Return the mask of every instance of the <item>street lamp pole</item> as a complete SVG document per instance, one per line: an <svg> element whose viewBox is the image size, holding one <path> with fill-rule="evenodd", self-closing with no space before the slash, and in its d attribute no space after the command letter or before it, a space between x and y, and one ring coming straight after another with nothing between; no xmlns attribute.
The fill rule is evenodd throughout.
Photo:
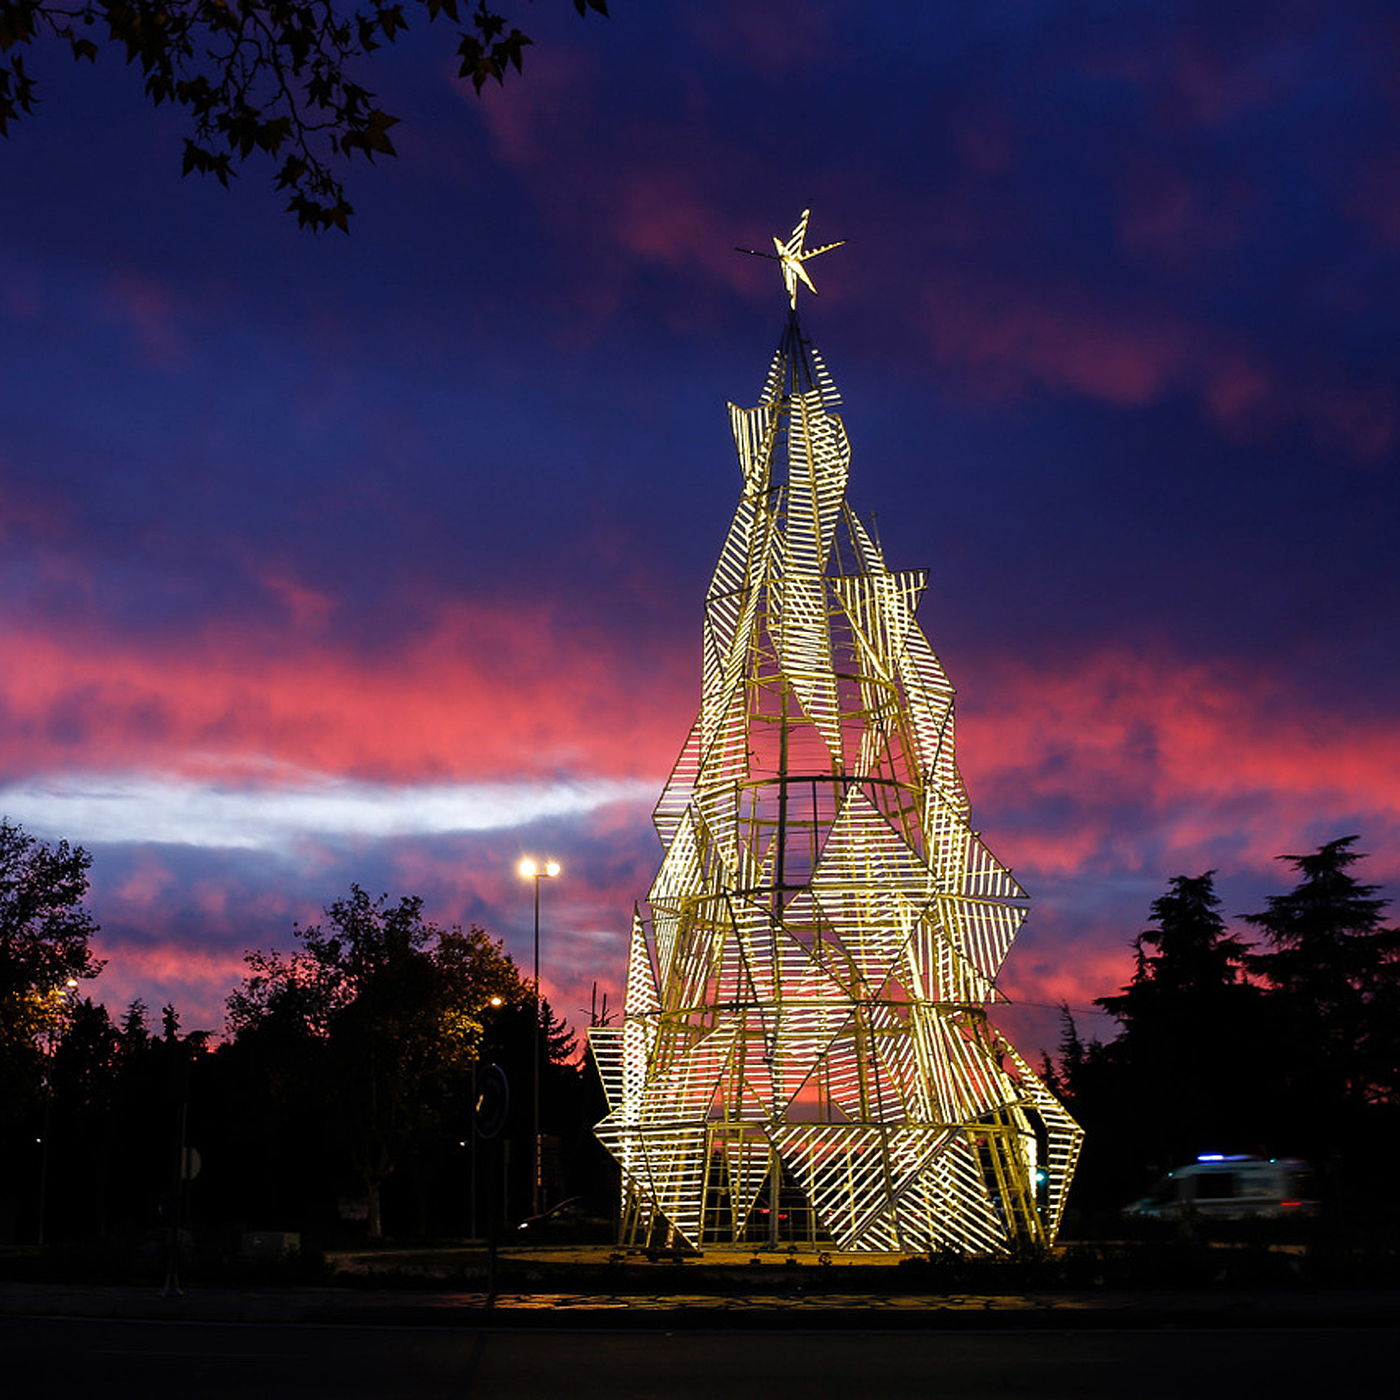
<svg viewBox="0 0 1400 1400"><path fill-rule="evenodd" d="M41 1145L37 1235L38 1248L42 1253L45 1243L49 1146L52 1123L52 1104L54 1091L53 1076L57 1045L54 1026L51 1020L45 1032L45 1090ZM61 999L62 1014L65 1020L72 1007L72 999L79 985L77 978L69 977L62 988L55 988L52 995L55 1000Z"/></svg>
<svg viewBox="0 0 1400 1400"><path fill-rule="evenodd" d="M557 878L561 872L560 864L552 859L540 862L525 857L518 867L521 877L533 880L534 892L533 983L534 1024L532 1115L532 1216L538 1216L542 1210L542 1162L540 1128L541 1081L541 1042L543 1038L540 990L540 881L544 878Z"/></svg>
<svg viewBox="0 0 1400 1400"><path fill-rule="evenodd" d="M479 1127L479 1095L478 1082L484 1043L478 1045L472 1065L472 1116L468 1129L470 1141L470 1190L469 1223L470 1239L478 1240L478 1209L477 1205L478 1185L477 1159L478 1139L481 1135ZM503 1004L503 997L494 994L489 998L488 1006L497 1011Z"/></svg>

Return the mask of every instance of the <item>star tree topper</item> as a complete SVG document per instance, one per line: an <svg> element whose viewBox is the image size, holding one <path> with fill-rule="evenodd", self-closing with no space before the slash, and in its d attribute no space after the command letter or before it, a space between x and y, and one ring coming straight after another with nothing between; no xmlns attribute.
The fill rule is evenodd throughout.
<svg viewBox="0 0 1400 1400"><path fill-rule="evenodd" d="M777 236L773 236L774 254L740 247L736 250L779 262L792 310L796 309L798 281L816 295L816 289L803 264L818 255L843 245L846 239L809 249L802 249L811 210L803 211L797 224L786 242L780 240Z"/></svg>

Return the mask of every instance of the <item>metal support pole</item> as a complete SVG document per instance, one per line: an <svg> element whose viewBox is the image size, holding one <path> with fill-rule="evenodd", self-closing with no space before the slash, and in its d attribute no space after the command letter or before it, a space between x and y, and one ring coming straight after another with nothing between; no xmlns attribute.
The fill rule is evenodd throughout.
<svg viewBox="0 0 1400 1400"><path fill-rule="evenodd" d="M45 1247L45 1224L47 1200L47 1186L49 1143L51 1130L51 1112L53 1092L51 1080L52 1070L50 1066L46 1071L51 1081L45 1084L44 1112L41 1143L38 1210L37 1243L40 1252Z"/></svg>
<svg viewBox="0 0 1400 1400"><path fill-rule="evenodd" d="M534 895L533 983L534 995L533 1099L532 1150L532 1215L538 1216L542 1211L541 1190L542 1167L540 1143L541 1041L542 1036L540 986L540 873L533 875Z"/></svg>
<svg viewBox="0 0 1400 1400"><path fill-rule="evenodd" d="M174 1155L169 1203L169 1221L167 1251L167 1268L163 1291L164 1296L181 1296L178 1265L181 1212L185 1166L188 1097L182 1086L181 1097L177 1108Z"/></svg>
<svg viewBox="0 0 1400 1400"><path fill-rule="evenodd" d="M542 1022L542 1004L540 992L540 879L557 877L561 872L560 864L552 859L541 862L525 857L517 868L521 876L532 880L534 887L533 974L534 1043L533 1048L532 1140L529 1158L531 1173L531 1204L533 1217L541 1214L543 1205L542 1178L543 1163L540 1142L541 1091L541 1042L544 1037Z"/></svg>
<svg viewBox="0 0 1400 1400"><path fill-rule="evenodd" d="M770 1147L769 1203L770 1207L769 1234L769 1249L777 1250L779 1235L779 1205L781 1197L781 1163L776 1147Z"/></svg>
<svg viewBox="0 0 1400 1400"><path fill-rule="evenodd" d="M469 1166L469 1239L478 1240L477 1173L478 1133L476 1122L476 1107L478 1099L478 1083L479 1059L472 1062L472 1076L471 1099L473 1107L472 1117L468 1129L470 1145Z"/></svg>

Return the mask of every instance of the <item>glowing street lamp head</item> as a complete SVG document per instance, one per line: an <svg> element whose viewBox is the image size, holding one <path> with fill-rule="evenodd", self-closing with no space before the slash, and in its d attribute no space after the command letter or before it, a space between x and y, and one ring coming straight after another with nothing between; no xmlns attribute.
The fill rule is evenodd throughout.
<svg viewBox="0 0 1400 1400"><path fill-rule="evenodd" d="M521 860L518 867L519 874L526 879L534 878L538 872L536 862L531 859L527 858Z"/></svg>
<svg viewBox="0 0 1400 1400"><path fill-rule="evenodd" d="M550 878L557 877L561 872L561 867L558 862L551 860L546 862L544 870L544 874Z"/></svg>
<svg viewBox="0 0 1400 1400"><path fill-rule="evenodd" d="M542 862L538 862L530 858L523 858L518 865L518 872L522 878L528 879L547 878L555 878L561 874L561 866L557 861L549 860Z"/></svg>

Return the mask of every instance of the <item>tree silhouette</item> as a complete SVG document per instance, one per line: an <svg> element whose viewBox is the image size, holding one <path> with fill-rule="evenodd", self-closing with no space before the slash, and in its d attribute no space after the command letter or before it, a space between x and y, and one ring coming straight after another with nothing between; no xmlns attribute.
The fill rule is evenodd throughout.
<svg viewBox="0 0 1400 1400"><path fill-rule="evenodd" d="M1269 898L1264 911L1242 917L1266 935L1266 946L1255 948L1226 930L1211 872L1195 877L1177 876L1151 907L1153 924L1136 938L1134 975L1120 993L1096 999L1120 1024L1111 1042L1083 1044L1066 1009L1059 1058L1068 1103L1087 1131L1078 1189L1081 1199L1120 1204L1149 1178L1207 1149L1305 1157L1321 1168L1333 1205L1389 1191L1388 1168L1400 1146L1400 931L1382 926L1387 902L1350 869L1361 858L1350 835L1327 843L1311 854L1280 857L1302 876L1292 891Z"/></svg>
<svg viewBox="0 0 1400 1400"><path fill-rule="evenodd" d="M54 998L69 982L96 977L103 964L92 953L88 942L99 929L82 902L86 898L91 857L82 847L71 847L65 840L53 845L37 840L7 818L0 818L0 1034L6 1047L41 1033L54 1008Z"/></svg>
<svg viewBox="0 0 1400 1400"><path fill-rule="evenodd" d="M0 1199L28 1200L28 1181L41 1179L47 1165L34 1162L34 1143L47 1155L46 1106L51 1098L51 1061L71 1014L78 981L96 976L103 965L92 953L89 941L98 928L84 905L91 858L85 850L62 841L53 845L37 840L7 818L0 818Z"/></svg>
<svg viewBox="0 0 1400 1400"><path fill-rule="evenodd" d="M168 102L187 111L194 131L184 142L183 172L212 175L226 186L240 164L256 152L278 161L275 188L290 192L289 208L303 227L347 229L353 210L330 164L332 160L396 154L389 132L399 119L376 104L374 94L352 77L375 50L395 44L410 28L410 19L445 20L456 27L458 76L471 81L478 94L488 81L502 82L511 67L520 72L530 38L485 0L369 0L358 5L331 0L0 0L0 107L0 136L37 103L36 84L18 50L47 37L66 45L75 59L95 62L102 47L114 47L140 68L147 95L156 106ZM607 13L606 0L571 0L578 14Z"/></svg>
<svg viewBox="0 0 1400 1400"><path fill-rule="evenodd" d="M357 884L349 897L328 907L326 924L295 929L301 948L290 955L257 952L247 956L250 973L228 1000L229 1026L237 1042L259 1041L271 1053L268 1071L285 1106L309 1095L331 1106L334 1133L368 1205L370 1237L383 1234L382 1189L398 1165L443 1130L446 1118L464 1115L472 1068L480 1056L489 1022L501 1009L526 1003L530 995L509 955L481 929L443 929L422 919L422 899L408 895L391 905L384 895L373 901Z"/></svg>
<svg viewBox="0 0 1400 1400"><path fill-rule="evenodd" d="M73 1006L68 1025L52 1056L50 1075L51 1104L47 1239L59 1239L66 1235L101 1234L106 1229L110 1190L109 1171L113 1145L115 1088L121 1039L105 1007L85 998Z"/></svg>
<svg viewBox="0 0 1400 1400"><path fill-rule="evenodd" d="M1227 933L1214 885L1214 871L1194 877L1176 876L1169 883L1168 892L1150 905L1153 924L1136 939L1137 965L1132 981L1117 995L1097 1000L1124 1028L1113 1052L1138 1080L1139 1112L1149 1158L1165 1166L1209 1149L1239 1149L1253 1144L1269 1117L1268 1094L1255 1070L1261 994L1243 978L1248 949L1244 941Z"/></svg>
<svg viewBox="0 0 1400 1400"><path fill-rule="evenodd" d="M1400 931L1381 926L1388 901L1377 897L1378 886L1358 882L1350 868L1364 856L1353 849L1357 835L1332 840L1310 854L1282 856L1303 877L1289 893L1270 897L1264 911L1243 917L1266 934L1268 949L1249 958L1250 968L1267 980L1276 1024L1276 1049L1293 1116L1309 1137L1309 1150L1324 1158L1333 1154L1361 1108L1400 1099L1400 1032L1396 1020L1400 983Z"/></svg>
<svg viewBox="0 0 1400 1400"><path fill-rule="evenodd" d="M1268 1128L1273 1097L1266 1077L1258 1074L1261 993L1242 976L1249 950L1242 940L1227 933L1211 872L1196 876L1176 876L1150 908L1152 924L1134 939L1135 967L1131 981L1118 993L1095 1000L1119 1021L1119 1033L1111 1042L1083 1044L1067 1009L1059 1055L1068 1103L1086 1129L1081 1193L1120 1201L1150 1177L1205 1150L1238 1150L1255 1145Z"/></svg>

